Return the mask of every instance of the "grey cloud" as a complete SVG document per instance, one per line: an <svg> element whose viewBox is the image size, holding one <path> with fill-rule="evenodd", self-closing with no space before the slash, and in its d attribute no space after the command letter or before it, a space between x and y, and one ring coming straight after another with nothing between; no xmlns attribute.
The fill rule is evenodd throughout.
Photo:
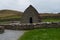
<svg viewBox="0 0 60 40"><path fill-rule="evenodd" d="M34 6L38 11L39 12L60 12L60 0L24 0L26 1L22 0L23 1L25 2L21 2L21 0L4 0L0 0L0 9L14 9L15 10L24 11L30 4Z"/></svg>

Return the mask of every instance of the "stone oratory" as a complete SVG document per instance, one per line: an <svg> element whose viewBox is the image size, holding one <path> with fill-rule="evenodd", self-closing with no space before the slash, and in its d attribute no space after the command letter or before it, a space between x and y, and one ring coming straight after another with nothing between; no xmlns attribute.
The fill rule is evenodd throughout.
<svg viewBox="0 0 60 40"><path fill-rule="evenodd" d="M37 11L31 4L24 12L21 18L21 23L25 23L23 24L30 23L40 23L41 21L41 19L38 12Z"/></svg>

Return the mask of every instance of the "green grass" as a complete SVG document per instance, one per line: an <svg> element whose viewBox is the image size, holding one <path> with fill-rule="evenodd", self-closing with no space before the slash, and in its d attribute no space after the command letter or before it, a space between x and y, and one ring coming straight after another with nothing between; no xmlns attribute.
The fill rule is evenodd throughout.
<svg viewBox="0 0 60 40"><path fill-rule="evenodd" d="M60 18L46 18L41 20L44 22L60 22Z"/></svg>
<svg viewBox="0 0 60 40"><path fill-rule="evenodd" d="M39 29L31 30L27 32L25 32L23 36L20 38L18 39L21 40L60 40L60 28L51 28L49 29Z"/></svg>
<svg viewBox="0 0 60 40"><path fill-rule="evenodd" d="M8 22L13 20L18 21L20 21L21 16L15 15L17 16L12 16L0 17L0 23L3 23Z"/></svg>

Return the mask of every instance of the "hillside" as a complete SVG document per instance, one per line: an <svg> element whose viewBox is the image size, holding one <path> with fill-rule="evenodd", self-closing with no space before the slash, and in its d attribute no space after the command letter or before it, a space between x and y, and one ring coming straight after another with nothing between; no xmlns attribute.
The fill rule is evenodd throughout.
<svg viewBox="0 0 60 40"><path fill-rule="evenodd" d="M3 18L8 17L17 16L21 16L22 12L11 10L0 10L0 18L1 18L5 17Z"/></svg>

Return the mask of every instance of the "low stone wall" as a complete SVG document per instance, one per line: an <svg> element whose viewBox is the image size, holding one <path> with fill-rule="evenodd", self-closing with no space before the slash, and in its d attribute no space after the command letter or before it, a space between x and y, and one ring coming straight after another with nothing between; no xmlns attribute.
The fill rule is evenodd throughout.
<svg viewBox="0 0 60 40"><path fill-rule="evenodd" d="M17 30L26 30L33 29L35 27L32 25L0 25L0 26L4 26L5 29Z"/></svg>
<svg viewBox="0 0 60 40"><path fill-rule="evenodd" d="M45 23L41 22L43 23L39 23L29 24L24 24L12 25L6 24L8 25L0 25L0 26L4 26L5 29L18 30L26 30L33 29L46 28L60 28L60 22L51 22L47 23L46 21Z"/></svg>
<svg viewBox="0 0 60 40"><path fill-rule="evenodd" d="M2 26L0 26L0 34L4 33L4 27Z"/></svg>

